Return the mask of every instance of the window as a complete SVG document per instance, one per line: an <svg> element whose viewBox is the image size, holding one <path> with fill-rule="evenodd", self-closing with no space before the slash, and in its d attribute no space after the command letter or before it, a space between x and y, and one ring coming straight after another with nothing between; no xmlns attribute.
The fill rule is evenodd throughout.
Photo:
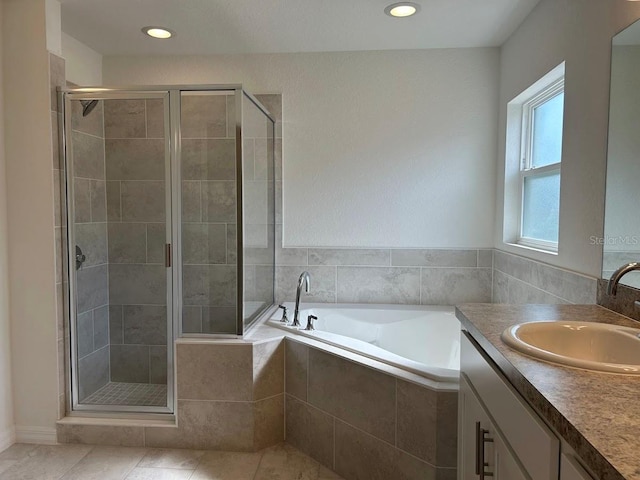
<svg viewBox="0 0 640 480"><path fill-rule="evenodd" d="M561 65L509 103L507 121L507 142L505 180L505 241L528 247L557 252L558 245L561 167L564 102L564 65Z"/></svg>

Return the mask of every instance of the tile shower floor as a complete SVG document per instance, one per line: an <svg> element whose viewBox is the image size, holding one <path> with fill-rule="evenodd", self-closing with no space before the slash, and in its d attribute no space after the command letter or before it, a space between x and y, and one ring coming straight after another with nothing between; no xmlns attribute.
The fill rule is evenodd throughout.
<svg viewBox="0 0 640 480"><path fill-rule="evenodd" d="M36 445L16 444L0 454L0 480L343 480L339 476L320 465L314 460L287 444L281 444L256 453L247 453L120 447L73 445Z"/></svg>
<svg viewBox="0 0 640 480"><path fill-rule="evenodd" d="M167 388L166 384L150 384L128 383L111 382L106 385L85 399L82 403L93 405L114 405L137 406L166 406L167 398Z"/></svg>

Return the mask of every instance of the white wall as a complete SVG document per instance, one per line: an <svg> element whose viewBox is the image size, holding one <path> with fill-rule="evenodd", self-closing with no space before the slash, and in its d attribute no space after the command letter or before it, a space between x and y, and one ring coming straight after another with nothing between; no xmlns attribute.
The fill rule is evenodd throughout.
<svg viewBox="0 0 640 480"><path fill-rule="evenodd" d="M243 83L249 91L256 93L282 92L284 117L284 246L385 247L491 247L494 220L498 66L498 49L446 49L442 50L191 57L104 57L103 82L108 85L146 84Z"/></svg>
<svg viewBox="0 0 640 480"><path fill-rule="evenodd" d="M62 52L61 56L65 59L66 79L80 86L95 86L102 85L102 55L70 36L63 32L62 35Z"/></svg>
<svg viewBox="0 0 640 480"><path fill-rule="evenodd" d="M10 310L11 322L11 354L14 414L18 441L54 442L58 395L56 310L55 293L52 154L48 56L46 39L45 0L5 0L3 4L2 40L5 150L7 198L7 234L9 253Z"/></svg>
<svg viewBox="0 0 640 480"><path fill-rule="evenodd" d="M11 374L10 314L9 309L9 290L7 212L6 198L7 194L6 161L4 151L4 124L3 119L0 115L0 452L12 443L15 435L14 428ZM4 94L2 86L2 79L0 75L0 112L4 107ZM0 65L2 64L2 31L0 27ZM0 26L2 25L2 11L0 7Z"/></svg>
<svg viewBox="0 0 640 480"><path fill-rule="evenodd" d="M623 0L542 0L501 49L499 110L500 114L498 145L499 150L495 240L495 247L592 276L600 276L602 253L602 246L590 242L592 236L601 236L603 231L605 171L611 36L640 15L640 4ZM566 61L565 92L565 113L561 188L559 250L557 256L505 245L502 241L506 106L508 102L562 61Z"/></svg>

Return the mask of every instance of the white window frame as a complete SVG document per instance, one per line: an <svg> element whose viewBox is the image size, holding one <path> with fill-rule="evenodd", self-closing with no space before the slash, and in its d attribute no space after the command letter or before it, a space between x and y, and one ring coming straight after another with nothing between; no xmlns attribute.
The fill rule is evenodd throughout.
<svg viewBox="0 0 640 480"><path fill-rule="evenodd" d="M556 243L522 236L525 177L544 176L561 170L561 162L541 167L531 168L533 144L534 109L564 91L565 62L564 61L507 103L504 178L503 229L503 243L512 247L538 251L545 254L558 255L560 237ZM561 211L558 220L560 226Z"/></svg>
<svg viewBox="0 0 640 480"><path fill-rule="evenodd" d="M533 166L533 136L535 127L534 116L535 109L548 101L564 92L564 76L540 91L522 105L522 128L519 191L518 197L520 201L519 210L519 225L516 243L525 246L545 250L558 251L558 242L552 242L523 236L524 206L524 182L527 177L542 177L554 173L561 174L561 161L540 167Z"/></svg>

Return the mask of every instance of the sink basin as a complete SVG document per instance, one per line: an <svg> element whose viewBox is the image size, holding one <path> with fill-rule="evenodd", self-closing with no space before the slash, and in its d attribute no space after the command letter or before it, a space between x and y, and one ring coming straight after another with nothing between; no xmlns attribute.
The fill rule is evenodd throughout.
<svg viewBox="0 0 640 480"><path fill-rule="evenodd" d="M550 362L589 370L640 375L640 329L600 323L572 321L551 321L518 324L507 329L502 333L502 339L509 346L527 355Z"/></svg>

